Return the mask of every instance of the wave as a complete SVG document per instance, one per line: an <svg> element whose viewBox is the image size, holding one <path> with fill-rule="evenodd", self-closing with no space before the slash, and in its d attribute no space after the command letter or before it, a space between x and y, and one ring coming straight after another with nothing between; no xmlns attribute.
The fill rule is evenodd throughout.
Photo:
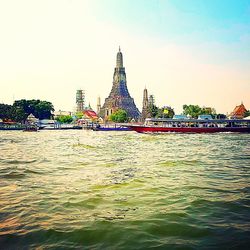
<svg viewBox="0 0 250 250"><path fill-rule="evenodd" d="M1 162L7 164L15 165L22 164L31 164L35 162L37 162L37 161L36 159L30 160L18 160L14 159L16 160L11 159L11 160L2 159Z"/></svg>

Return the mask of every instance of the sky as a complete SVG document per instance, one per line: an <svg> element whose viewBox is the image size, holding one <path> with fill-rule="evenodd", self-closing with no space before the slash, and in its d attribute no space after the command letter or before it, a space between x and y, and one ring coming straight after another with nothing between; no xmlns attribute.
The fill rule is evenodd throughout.
<svg viewBox="0 0 250 250"><path fill-rule="evenodd" d="M176 113L181 113L183 104L193 104L215 108L218 113L230 113L235 106L243 102L247 109L250 109L250 0L116 0L4 0L0 0L0 103L12 104L14 100L24 99L40 99L52 102L56 110L73 110L75 106L75 95L77 89L85 89L86 102L96 109L97 99L100 95L102 104L110 93L117 51L120 45L123 56L123 60L127 76L127 84L130 95L134 98L137 107L141 110L142 104L143 88L147 88L149 93L154 95L157 106L172 106Z"/></svg>

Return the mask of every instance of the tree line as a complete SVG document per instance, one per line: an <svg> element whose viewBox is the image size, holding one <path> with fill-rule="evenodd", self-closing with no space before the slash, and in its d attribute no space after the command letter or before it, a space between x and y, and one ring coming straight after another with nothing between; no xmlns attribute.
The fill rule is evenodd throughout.
<svg viewBox="0 0 250 250"><path fill-rule="evenodd" d="M191 104L188 105L186 104L183 105L183 110L182 114L188 116L192 118L196 118L197 119L199 115L210 115L214 118L221 119L225 119L227 115L219 113L216 113L216 109L212 108L200 107L199 105L195 105ZM174 109L168 106L165 106L160 108L158 107L154 104L150 104L148 108L148 113L147 117L154 118L172 118L175 114ZM245 117L250 115L250 110L248 110L244 115Z"/></svg>
<svg viewBox="0 0 250 250"><path fill-rule="evenodd" d="M54 107L52 103L51 102L32 99L33 100L20 99L22 100L16 100L13 104L13 105L4 104L0 104L0 119L5 120L9 120L17 122L25 122L27 118L30 114L33 114L36 118L41 119L50 119L52 116L52 112L54 111Z"/></svg>
<svg viewBox="0 0 250 250"><path fill-rule="evenodd" d="M183 114L197 119L199 115L211 115L214 119L216 115L216 110L213 108L209 108L201 107L198 105L188 105L184 104L183 107ZM226 115L222 114L220 114L220 118L224 119L225 117L226 119Z"/></svg>
<svg viewBox="0 0 250 250"><path fill-rule="evenodd" d="M173 118L173 117L175 114L174 109L169 106L157 107L156 105L152 104L150 106L149 104L148 111L148 115L146 116L153 118Z"/></svg>
<svg viewBox="0 0 250 250"><path fill-rule="evenodd" d="M197 119L199 115L210 115L214 118L225 119L227 115L221 114L216 114L216 110L213 108L209 108L201 107L197 105L185 105L187 104L183 105L183 114ZM174 109L169 106L158 107L154 104L150 104L148 107L147 113L147 117L150 118L172 118L175 114ZM125 122L129 121L127 113L125 110L119 109L111 115L109 117L110 120L114 122Z"/></svg>

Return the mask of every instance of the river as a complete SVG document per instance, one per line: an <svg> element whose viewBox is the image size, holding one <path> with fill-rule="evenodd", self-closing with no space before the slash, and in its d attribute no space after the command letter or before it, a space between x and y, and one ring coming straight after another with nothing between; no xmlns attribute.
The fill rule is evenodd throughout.
<svg viewBox="0 0 250 250"><path fill-rule="evenodd" d="M27 132L17 131L0 131L0 249L204 249L249 249L250 241L250 134L232 134L228 133L208 134L139 134L135 132L99 132L81 130Z"/></svg>

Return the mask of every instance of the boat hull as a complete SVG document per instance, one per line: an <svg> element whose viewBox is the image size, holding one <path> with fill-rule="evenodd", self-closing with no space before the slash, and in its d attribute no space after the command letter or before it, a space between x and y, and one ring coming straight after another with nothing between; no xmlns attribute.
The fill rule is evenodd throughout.
<svg viewBox="0 0 250 250"><path fill-rule="evenodd" d="M227 132L246 133L250 133L250 127L163 127L143 126L135 125L133 126L128 126L130 129L135 131L139 133L187 133L214 133Z"/></svg>
<svg viewBox="0 0 250 250"><path fill-rule="evenodd" d="M128 127L101 127L93 129L95 131L130 131L132 130Z"/></svg>

